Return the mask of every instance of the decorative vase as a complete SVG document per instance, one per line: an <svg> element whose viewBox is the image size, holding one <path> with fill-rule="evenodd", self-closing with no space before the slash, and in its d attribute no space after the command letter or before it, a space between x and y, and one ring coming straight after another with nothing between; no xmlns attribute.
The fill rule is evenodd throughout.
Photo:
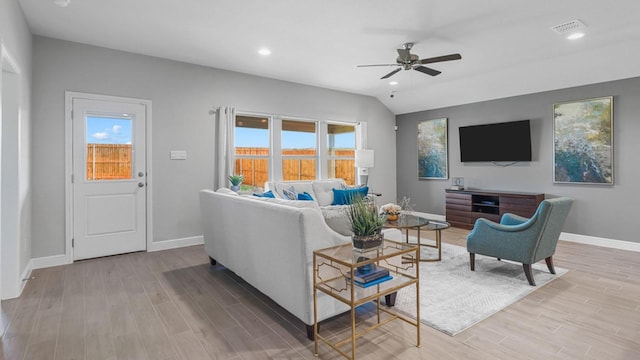
<svg viewBox="0 0 640 360"><path fill-rule="evenodd" d="M359 251L368 250L374 250L378 248L382 245L383 239L383 234L379 233L375 233L377 234L363 236L359 235L352 235L352 244L354 249Z"/></svg>
<svg viewBox="0 0 640 360"><path fill-rule="evenodd" d="M241 188L240 184L238 185L231 185L230 189L235 192L239 192Z"/></svg>
<svg viewBox="0 0 640 360"><path fill-rule="evenodd" d="M386 217L387 221L394 221L398 220L398 214L387 214Z"/></svg>

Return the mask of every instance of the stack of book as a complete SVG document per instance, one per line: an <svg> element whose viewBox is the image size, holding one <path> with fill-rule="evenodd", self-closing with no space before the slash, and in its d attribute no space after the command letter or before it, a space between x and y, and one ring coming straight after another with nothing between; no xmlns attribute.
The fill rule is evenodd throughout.
<svg viewBox="0 0 640 360"><path fill-rule="evenodd" d="M361 287L368 287L392 279L388 269L380 267L375 267L372 269L364 272L359 268L354 271L354 283ZM347 280L349 281L352 279L348 275Z"/></svg>

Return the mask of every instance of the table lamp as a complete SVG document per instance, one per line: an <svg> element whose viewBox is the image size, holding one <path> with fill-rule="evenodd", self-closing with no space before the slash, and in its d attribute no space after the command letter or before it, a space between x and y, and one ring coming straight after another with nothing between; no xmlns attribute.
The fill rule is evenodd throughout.
<svg viewBox="0 0 640 360"><path fill-rule="evenodd" d="M355 165L359 170L359 184L363 185L368 186L368 168L374 167L374 150L370 149L360 149L355 151Z"/></svg>

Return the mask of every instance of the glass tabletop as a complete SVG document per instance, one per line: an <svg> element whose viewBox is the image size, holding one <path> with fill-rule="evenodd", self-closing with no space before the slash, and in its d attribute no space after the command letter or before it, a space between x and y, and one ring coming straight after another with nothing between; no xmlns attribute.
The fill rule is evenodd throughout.
<svg viewBox="0 0 640 360"><path fill-rule="evenodd" d="M429 230L441 230L449 228L450 224L444 221L433 220L418 216L409 214L401 214L397 220L390 221L390 220L385 221L384 228L397 228L401 229L408 228L418 228L426 226Z"/></svg>

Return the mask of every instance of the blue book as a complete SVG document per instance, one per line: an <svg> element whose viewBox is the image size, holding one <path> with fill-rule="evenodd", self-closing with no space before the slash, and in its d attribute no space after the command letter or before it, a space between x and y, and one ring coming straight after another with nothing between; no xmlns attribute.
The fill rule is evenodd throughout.
<svg viewBox="0 0 640 360"><path fill-rule="evenodd" d="M355 284L361 287L366 288L370 286L378 284L388 280L394 279L393 278L391 275L387 275L387 276L371 281L370 281L366 283L362 283L355 281Z"/></svg>

